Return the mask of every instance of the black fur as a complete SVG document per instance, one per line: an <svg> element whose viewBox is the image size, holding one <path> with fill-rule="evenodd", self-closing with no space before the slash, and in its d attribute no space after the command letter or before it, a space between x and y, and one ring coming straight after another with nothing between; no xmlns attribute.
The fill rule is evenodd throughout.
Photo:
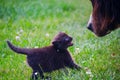
<svg viewBox="0 0 120 80"><path fill-rule="evenodd" d="M52 71L67 67L74 69L80 69L80 67L76 64L74 62L72 58L67 49L68 47L73 45L72 42L72 38L66 34L61 32L54 38L54 39L52 43L52 45L46 47L40 48L26 49L28 48L19 48L13 45L8 40L7 42L8 46L14 51L17 53L23 54L27 55L27 61L29 65L32 69L33 71L32 75L32 79L36 79L38 78L36 74L37 71L39 73L41 78L45 78L44 77L43 73L46 72L52 72Z"/></svg>
<svg viewBox="0 0 120 80"><path fill-rule="evenodd" d="M108 34L112 31L116 29L120 28L120 0L90 0L92 4L93 8L92 14L89 21L88 25L88 29L95 33L96 35L100 37L104 36Z"/></svg>

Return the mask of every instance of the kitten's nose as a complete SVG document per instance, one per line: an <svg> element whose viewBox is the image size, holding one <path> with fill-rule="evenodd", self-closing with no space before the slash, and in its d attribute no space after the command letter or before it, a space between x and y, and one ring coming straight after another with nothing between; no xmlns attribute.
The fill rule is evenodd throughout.
<svg viewBox="0 0 120 80"><path fill-rule="evenodd" d="M90 23L87 28L91 31L93 32L93 28L92 23Z"/></svg>

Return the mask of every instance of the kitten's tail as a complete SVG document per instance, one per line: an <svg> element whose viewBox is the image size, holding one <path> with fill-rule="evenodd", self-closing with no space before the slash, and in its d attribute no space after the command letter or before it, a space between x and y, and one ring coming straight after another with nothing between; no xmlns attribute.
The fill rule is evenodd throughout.
<svg viewBox="0 0 120 80"><path fill-rule="evenodd" d="M23 54L27 55L29 53L29 49L24 48L20 48L15 46L9 41L7 41L7 43L10 49L16 52L17 53Z"/></svg>

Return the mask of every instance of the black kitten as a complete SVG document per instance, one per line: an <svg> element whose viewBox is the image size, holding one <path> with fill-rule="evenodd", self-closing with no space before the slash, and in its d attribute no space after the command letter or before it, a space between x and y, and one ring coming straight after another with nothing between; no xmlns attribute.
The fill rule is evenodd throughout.
<svg viewBox="0 0 120 80"><path fill-rule="evenodd" d="M46 47L40 48L35 48L31 49L25 48L19 48L13 45L8 40L7 42L8 46L14 51L18 53L27 55L27 61L29 65L32 69L33 71L32 75L32 79L37 79L36 71L37 72L39 73L41 78L45 78L44 77L43 73L46 72L52 72L52 71L67 67L75 69L80 69L80 67L76 64L74 62L72 58L67 49L68 47L73 45L72 40L72 38L66 34L61 32L54 38L53 42L52 40L52 45Z"/></svg>

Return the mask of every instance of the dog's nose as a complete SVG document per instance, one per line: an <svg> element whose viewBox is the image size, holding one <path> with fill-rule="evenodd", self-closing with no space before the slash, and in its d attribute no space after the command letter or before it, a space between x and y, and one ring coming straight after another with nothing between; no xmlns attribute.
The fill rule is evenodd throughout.
<svg viewBox="0 0 120 80"><path fill-rule="evenodd" d="M93 28L92 23L90 23L87 28L91 31L93 32Z"/></svg>
<svg viewBox="0 0 120 80"><path fill-rule="evenodd" d="M74 40L72 39L74 38L70 37L70 41Z"/></svg>
<svg viewBox="0 0 120 80"><path fill-rule="evenodd" d="M68 42L71 41L73 40L71 39L73 38L69 37L64 40Z"/></svg>

